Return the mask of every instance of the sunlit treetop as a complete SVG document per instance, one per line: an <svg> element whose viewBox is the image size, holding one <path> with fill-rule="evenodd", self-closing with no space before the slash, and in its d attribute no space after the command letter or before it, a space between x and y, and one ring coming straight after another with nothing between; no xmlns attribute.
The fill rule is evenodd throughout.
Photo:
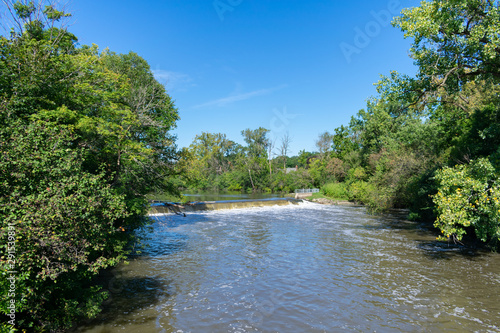
<svg viewBox="0 0 500 333"><path fill-rule="evenodd" d="M410 51L411 55L419 69L419 78L435 83L439 79L439 84L453 90L459 90L463 83L476 78L498 81L500 77L500 11L498 1L486 0L435 0L433 1L423 1L420 6L404 10L401 16L395 18L393 24L401 29L406 37L414 38L414 42Z"/></svg>
<svg viewBox="0 0 500 333"><path fill-rule="evenodd" d="M3 5L10 14L11 37L26 35L37 40L44 39L55 39L63 35L61 32L65 31L66 18L71 17L71 14L65 12L57 9L53 1L42 1L36 4L32 1L23 1L3 0Z"/></svg>

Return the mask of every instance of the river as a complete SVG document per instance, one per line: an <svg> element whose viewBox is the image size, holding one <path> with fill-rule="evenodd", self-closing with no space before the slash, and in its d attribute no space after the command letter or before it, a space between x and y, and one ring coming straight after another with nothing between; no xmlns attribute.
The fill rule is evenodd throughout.
<svg viewBox="0 0 500 333"><path fill-rule="evenodd" d="M128 265L121 265L111 272L111 279L105 284L111 296L99 318L79 327L78 332L98 333L131 332L339 332L500 332L500 254L466 251L455 246L435 241L435 234L418 223L406 221L403 212L374 217L361 207L345 207L304 203L297 205L192 213L184 217L178 215L158 216L148 232L147 248L141 255L131 258Z"/></svg>

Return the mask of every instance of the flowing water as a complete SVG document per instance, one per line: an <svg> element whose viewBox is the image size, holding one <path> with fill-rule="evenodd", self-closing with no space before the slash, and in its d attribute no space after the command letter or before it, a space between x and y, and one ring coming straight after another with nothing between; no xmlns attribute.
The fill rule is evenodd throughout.
<svg viewBox="0 0 500 333"><path fill-rule="evenodd" d="M475 253L435 241L435 234L418 224L404 220L403 213L372 217L364 208L332 206L304 203L298 205L193 213L185 217L176 215L156 216L146 251L114 270L106 286L112 296L99 319L78 328L78 332L285 332L500 332L500 254Z"/></svg>

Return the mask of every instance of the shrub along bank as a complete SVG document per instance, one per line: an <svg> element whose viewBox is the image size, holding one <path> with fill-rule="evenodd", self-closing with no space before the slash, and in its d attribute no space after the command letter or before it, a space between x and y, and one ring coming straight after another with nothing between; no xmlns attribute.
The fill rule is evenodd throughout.
<svg viewBox="0 0 500 333"><path fill-rule="evenodd" d="M91 282L101 269L115 265L127 255L127 245L134 241L134 231L148 222L145 216L148 206L144 195L158 187L164 191L171 190L171 184L165 181L172 172L176 153L173 138L169 133L178 118L177 110L162 85L156 81L146 61L134 53L119 55L108 51L100 52L96 46L76 46L77 38L65 29L61 22L69 15L46 3L4 1L17 23L9 35L0 37L0 211L2 241L0 245L2 277L0 281L2 330L56 331L71 327L76 320L94 317L100 310L101 303L107 296L107 292Z"/></svg>

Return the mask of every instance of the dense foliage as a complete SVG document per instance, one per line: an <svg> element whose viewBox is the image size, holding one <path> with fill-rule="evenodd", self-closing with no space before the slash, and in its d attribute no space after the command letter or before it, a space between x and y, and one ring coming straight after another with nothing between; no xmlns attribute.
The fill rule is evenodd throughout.
<svg viewBox="0 0 500 333"><path fill-rule="evenodd" d="M4 1L13 14L13 27L9 36L0 36L0 171L1 265L3 277L0 281L1 300L0 311L5 317L4 323L11 321L8 305L15 301L15 327L35 331L54 331L70 327L76 320L96 316L107 293L92 283L92 279L102 269L116 264L126 256L128 244L133 240L133 231L148 222L145 216L148 206L144 195L157 188L168 192L174 186L166 180L172 172L177 155L173 136L169 133L178 118L177 110L162 85L156 81L146 61L134 53L120 55L107 51L101 53L95 45L76 47L76 38L60 24L67 15L50 5ZM15 287L7 278L15 271Z"/></svg>
<svg viewBox="0 0 500 333"><path fill-rule="evenodd" d="M274 150L275 143L268 138L269 131L261 127L254 130L248 129L241 131L245 145L241 145L227 138L225 134L219 133L203 133L196 136L192 144L184 150L178 165L181 175L178 179L178 185L183 188L193 190L227 191L259 192L288 192L297 188L307 188L313 186L314 181L310 174L303 169L294 170L301 163L298 157L292 159L283 154L275 157ZM286 172L287 168L293 169L293 171Z"/></svg>
<svg viewBox="0 0 500 333"><path fill-rule="evenodd" d="M499 239L498 209L495 202L499 177L500 111L499 76L500 54L500 22L498 2L483 0L449 1L423 1L419 7L404 10L394 21L394 25L400 27L406 36L415 39L410 52L419 70L415 78L393 72L389 77L383 77L377 84L379 96L369 102L366 111L362 110L351 121L347 137L357 144L361 166L369 177L363 185L367 190L358 194L354 193L354 198L364 202L376 209L396 207L412 207L411 218L435 220L434 225L442 231L442 238L460 242L466 234L469 241L476 238L495 247Z"/></svg>
<svg viewBox="0 0 500 333"><path fill-rule="evenodd" d="M468 232L484 242L491 242L494 247L500 239L500 181L497 171L488 159L480 158L467 164L458 165L452 168L446 167L438 171L436 177L439 182L439 190L434 198L439 214L436 223L447 238L452 237L459 242Z"/></svg>
<svg viewBox="0 0 500 333"><path fill-rule="evenodd" d="M440 239L458 242L480 241L498 249L500 234L500 10L497 0L424 0L419 7L405 10L393 21L413 42L410 54L418 68L417 76L411 77L393 72L376 83L378 94L345 125L321 134L317 141L317 152L301 151L289 158L290 136L271 141L266 128L242 130L244 146L229 139L223 133L200 133L190 146L178 153L170 131L178 119L177 109L163 86L155 80L147 62L135 53L121 54L99 50L96 45L76 47L77 38L60 24L67 15L49 4L4 0L13 15L13 26L9 36L0 36L0 213L1 223L0 264L2 271L0 313L5 324L12 320L9 305L15 303L15 326L32 331L56 331L70 327L76 320L95 316L107 294L92 282L101 269L114 265L124 258L135 231L147 223L145 195L153 191L174 192L179 188L246 191L289 192L297 188L321 187L326 195L361 202L376 210L405 207L411 208L410 218L431 221L441 232Z"/></svg>
<svg viewBox="0 0 500 333"><path fill-rule="evenodd" d="M400 16L395 18L393 24L404 32L405 36L414 39L410 54L419 70L415 77L392 72L376 83L378 95L368 100L366 109L359 111L346 126L335 128L332 134L325 132L317 140L317 152L301 152L296 156L286 159L291 167L297 166L299 170L287 173L279 164L284 155L280 149L274 157L273 141L267 140L267 156L263 149L259 159L251 146L242 147L231 141L231 149L219 155L218 161L228 161L224 167L214 168L196 153L199 142L195 142L186 152L193 160L187 164L190 175L196 173L199 178L192 177L179 184L188 188L288 191L303 187L323 187L323 193L364 203L374 210L382 211L392 208L411 208L410 218L431 221L443 232L441 238L461 242L466 234L468 240L478 239L496 248L500 239L497 201L500 163L500 11L497 0L434 0L422 2L419 7L404 10ZM193 179L206 179L202 184Z"/></svg>

